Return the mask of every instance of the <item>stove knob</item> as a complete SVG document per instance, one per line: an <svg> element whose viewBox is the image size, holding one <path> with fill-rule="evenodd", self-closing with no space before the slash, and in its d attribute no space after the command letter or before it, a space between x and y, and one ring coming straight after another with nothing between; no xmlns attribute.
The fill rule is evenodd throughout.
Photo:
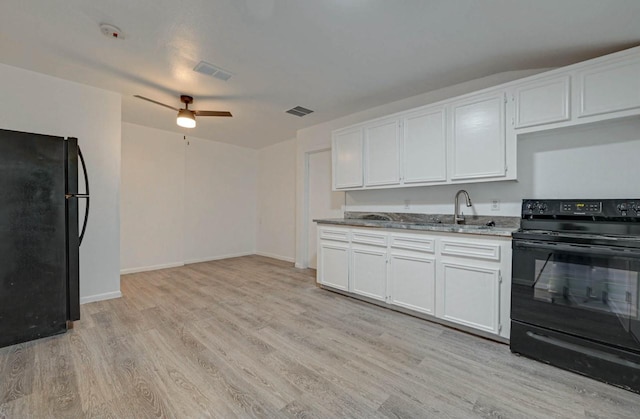
<svg viewBox="0 0 640 419"><path fill-rule="evenodd" d="M543 203L543 204L540 205L540 209L541 213L542 211L546 211L548 207L547 206L547 205Z"/></svg>
<svg viewBox="0 0 640 419"><path fill-rule="evenodd" d="M628 211L627 205L626 203L622 203L618 205L617 208L620 213L622 213L622 215L626 215L627 209Z"/></svg>

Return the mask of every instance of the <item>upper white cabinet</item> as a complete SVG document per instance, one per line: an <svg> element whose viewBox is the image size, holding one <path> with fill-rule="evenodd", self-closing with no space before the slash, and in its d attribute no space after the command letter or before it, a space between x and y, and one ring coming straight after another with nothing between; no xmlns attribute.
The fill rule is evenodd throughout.
<svg viewBox="0 0 640 419"><path fill-rule="evenodd" d="M335 132L332 139L333 175L334 189L339 189L357 187L363 186L363 166L362 162L363 152L363 133L362 128L355 128L346 130Z"/></svg>
<svg viewBox="0 0 640 419"><path fill-rule="evenodd" d="M565 121L570 119L570 76L565 75L546 79L538 80L515 87L513 96L515 101L515 128L522 128L558 122Z"/></svg>
<svg viewBox="0 0 640 419"><path fill-rule="evenodd" d="M333 132L334 189L350 190L496 181L516 179L517 143L518 136L540 131L640 115L640 46L631 49L514 81L498 86L409 110L339 130Z"/></svg>
<svg viewBox="0 0 640 419"><path fill-rule="evenodd" d="M640 55L632 58L626 57L586 68L576 73L580 92L578 116L584 117L621 111L640 107Z"/></svg>
<svg viewBox="0 0 640 419"><path fill-rule="evenodd" d="M397 119L390 119L364 126L364 131L365 183L366 186L390 185L396 185L400 183L400 121Z"/></svg>
<svg viewBox="0 0 640 419"><path fill-rule="evenodd" d="M470 179L504 177L506 173L506 164L505 159L506 149L505 108L506 97L504 91L497 91L472 97L452 104L451 108L452 116L451 127L452 167L451 180L466 180Z"/></svg>
<svg viewBox="0 0 640 419"><path fill-rule="evenodd" d="M403 183L408 184L446 181L446 111L444 106L437 106L407 114L403 119Z"/></svg>

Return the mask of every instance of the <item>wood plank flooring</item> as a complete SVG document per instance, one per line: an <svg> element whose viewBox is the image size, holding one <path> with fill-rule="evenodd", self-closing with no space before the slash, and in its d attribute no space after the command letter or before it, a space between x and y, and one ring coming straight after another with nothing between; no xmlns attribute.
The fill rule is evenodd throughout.
<svg viewBox="0 0 640 419"><path fill-rule="evenodd" d="M640 396L551 366L513 355L506 346L316 288L312 271L296 270L290 264L258 256L251 256L122 276L123 298L82 305L82 320L67 334L0 349L0 418L231 418L235 417L292 418L467 418L474 417L535 418L639 418Z"/></svg>

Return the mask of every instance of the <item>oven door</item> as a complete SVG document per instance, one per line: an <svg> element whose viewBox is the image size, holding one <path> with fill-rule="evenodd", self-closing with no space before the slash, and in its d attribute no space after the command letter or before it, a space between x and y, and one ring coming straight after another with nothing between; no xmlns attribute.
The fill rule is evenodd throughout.
<svg viewBox="0 0 640 419"><path fill-rule="evenodd" d="M589 246L561 243L513 240L512 304L511 315L513 320L640 352L639 292L640 250L600 246Z"/></svg>

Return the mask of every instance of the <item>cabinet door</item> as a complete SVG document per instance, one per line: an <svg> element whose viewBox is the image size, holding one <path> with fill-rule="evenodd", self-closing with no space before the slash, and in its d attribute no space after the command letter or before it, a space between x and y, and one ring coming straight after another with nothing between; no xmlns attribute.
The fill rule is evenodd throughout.
<svg viewBox="0 0 640 419"><path fill-rule="evenodd" d="M438 280L437 299L437 316L446 320L489 332L497 334L500 332L499 304L500 300L500 273L499 269L463 263L442 262Z"/></svg>
<svg viewBox="0 0 640 419"><path fill-rule="evenodd" d="M385 301L386 299L386 281L387 249L370 246L354 246L352 249L352 292L375 299Z"/></svg>
<svg viewBox="0 0 640 419"><path fill-rule="evenodd" d="M389 283L390 287L390 303L396 305L424 313L435 315L435 262L433 258L417 253L408 253L392 252L390 255Z"/></svg>
<svg viewBox="0 0 640 419"><path fill-rule="evenodd" d="M514 93L516 104L515 128L521 128L528 127L564 121L570 120L569 102L570 94L570 76L561 76L550 79L540 80L520 86L516 87Z"/></svg>
<svg viewBox="0 0 640 419"><path fill-rule="evenodd" d="M363 137L361 128L334 133L332 144L333 166L333 177L334 189L355 188L363 186L363 167L362 163L363 143Z"/></svg>
<svg viewBox="0 0 640 419"><path fill-rule="evenodd" d="M583 117L626 110L640 107L640 57L630 58L626 57L615 62L603 64L586 69L577 73L578 87L580 95L580 104L578 112L578 117Z"/></svg>
<svg viewBox="0 0 640 419"><path fill-rule="evenodd" d="M391 120L379 121L364 128L365 134L365 185L370 186L399 184L400 180L399 158L400 150L399 122L396 118Z"/></svg>
<svg viewBox="0 0 640 419"><path fill-rule="evenodd" d="M451 180L458 180L497 177L502 177L506 176L505 159L505 144L506 140L505 123L505 95L502 91L496 93L481 95L458 102L452 104L452 167Z"/></svg>
<svg viewBox="0 0 640 419"><path fill-rule="evenodd" d="M322 284L346 291L349 289L349 245L346 243L341 243L326 241L320 241L318 264L318 282Z"/></svg>
<svg viewBox="0 0 640 419"><path fill-rule="evenodd" d="M442 181L446 181L446 113L443 107L423 110L404 117L403 122L403 179L405 184L414 183Z"/></svg>

